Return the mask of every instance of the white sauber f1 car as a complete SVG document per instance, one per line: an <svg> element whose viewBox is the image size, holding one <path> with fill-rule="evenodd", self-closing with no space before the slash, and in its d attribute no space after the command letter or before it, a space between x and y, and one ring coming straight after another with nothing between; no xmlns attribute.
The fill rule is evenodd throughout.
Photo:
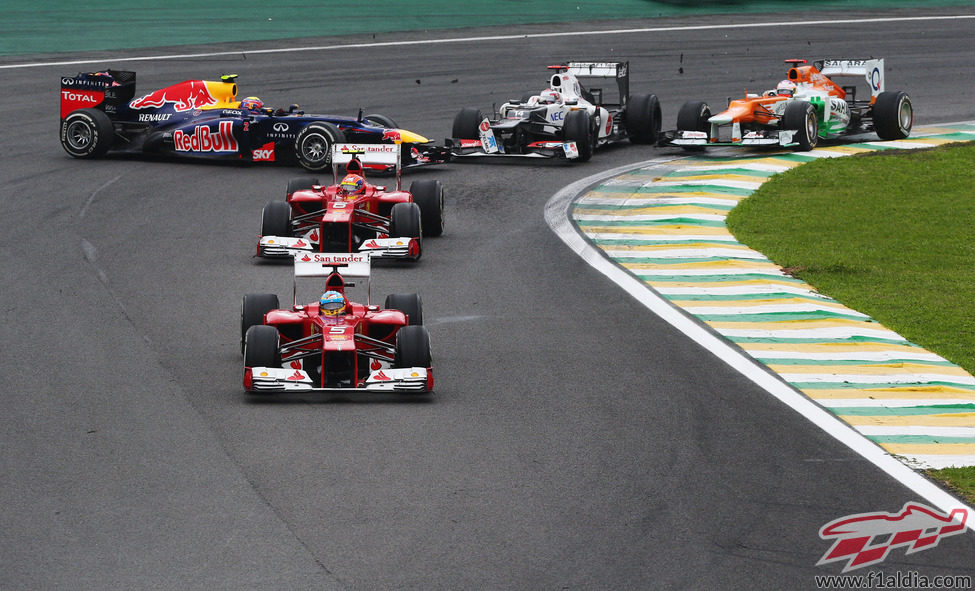
<svg viewBox="0 0 975 591"><path fill-rule="evenodd" d="M241 309L241 343L244 360L243 387L250 393L298 392L383 392L420 394L434 390L429 335L423 324L422 305L418 294L390 294L381 308L369 301L370 254L366 253L298 253L294 254L294 305L280 310L277 294L249 294L244 296ZM350 279L365 279L366 304L353 303L349 298L349 290L357 284ZM310 292L315 299L306 305L297 303Z"/></svg>
<svg viewBox="0 0 975 591"><path fill-rule="evenodd" d="M804 59L785 60L790 67L784 80L774 89L730 101L726 109L712 116L709 105L700 101L687 101L679 111L676 131L668 133L672 144L691 149L713 146L739 145L744 146L778 146L805 151L814 148L819 140L873 131L883 140L903 139L909 135L913 125L913 108L909 97L904 91L885 91L884 59L860 59L824 60L808 65ZM857 81L862 88L865 81L870 96L857 99Z"/></svg>
<svg viewBox="0 0 975 591"><path fill-rule="evenodd" d="M656 144L661 126L661 112L658 98L653 94L630 95L628 62L569 62L565 65L548 66L554 71L545 90L506 102L498 109L494 119L487 118L477 108L463 108L454 118L451 137L446 140L446 145L454 157L491 156L519 156L557 158L586 161L591 158L595 149L608 143L628 139L634 143ZM603 83L611 79L615 88L603 88Z"/></svg>

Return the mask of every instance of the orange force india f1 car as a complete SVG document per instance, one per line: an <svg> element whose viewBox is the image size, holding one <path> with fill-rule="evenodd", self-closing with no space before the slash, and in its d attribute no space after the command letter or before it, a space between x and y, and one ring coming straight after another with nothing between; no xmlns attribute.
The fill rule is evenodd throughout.
<svg viewBox="0 0 975 591"><path fill-rule="evenodd" d="M685 103L679 111L677 126L670 143L691 149L707 146L733 145L752 146L779 146L804 151L814 148L819 140L873 131L883 140L903 139L909 135L913 122L912 101L904 91L885 91L884 59L864 59L822 60L809 65L802 59L785 60L790 66L786 77L776 89L730 101L727 109L713 115L709 106L705 102L693 101ZM857 99L857 89L865 80L869 97Z"/></svg>

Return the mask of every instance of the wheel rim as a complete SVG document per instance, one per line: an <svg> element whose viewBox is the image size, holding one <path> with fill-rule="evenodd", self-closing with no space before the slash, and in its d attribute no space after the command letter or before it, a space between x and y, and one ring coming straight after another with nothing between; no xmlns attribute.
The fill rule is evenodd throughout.
<svg viewBox="0 0 975 591"><path fill-rule="evenodd" d="M811 144L815 144L818 135L817 122L815 115L812 113L808 113L806 120L806 131L808 140Z"/></svg>
<svg viewBox="0 0 975 591"><path fill-rule="evenodd" d="M913 111L911 103L907 100L902 100L900 105L899 114L899 125L902 130L911 130L913 119Z"/></svg>
<svg viewBox="0 0 975 591"><path fill-rule="evenodd" d="M311 134L302 142L301 149L301 153L303 157L307 162L315 164L326 163L329 157L329 142L324 136L317 134Z"/></svg>
<svg viewBox="0 0 975 591"><path fill-rule="evenodd" d="M93 132L90 126L82 121L76 121L69 124L66 131L66 140L71 148L75 150L82 151L88 148L91 144L93 140Z"/></svg>

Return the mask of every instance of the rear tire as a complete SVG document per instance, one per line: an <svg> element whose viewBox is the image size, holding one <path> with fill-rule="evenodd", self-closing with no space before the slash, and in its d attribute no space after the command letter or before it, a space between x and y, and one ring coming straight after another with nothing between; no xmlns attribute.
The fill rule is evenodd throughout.
<svg viewBox="0 0 975 591"><path fill-rule="evenodd" d="M444 195L442 183L438 180L422 180L412 182L410 188L413 200L421 210L423 236L441 236L444 229Z"/></svg>
<svg viewBox="0 0 975 591"><path fill-rule="evenodd" d="M100 110L92 108L84 108L72 112L61 122L60 139L62 146L69 155L78 158L94 158L104 155L114 143L114 126L107 114Z"/></svg>
<svg viewBox="0 0 975 591"><path fill-rule="evenodd" d="M630 97L626 109L625 120L627 132L632 143L641 144L652 144L657 142L661 129L661 110L658 98L653 94L647 95L634 95Z"/></svg>
<svg viewBox="0 0 975 591"><path fill-rule="evenodd" d="M593 128L592 120L587 110L570 111L566 116L563 125L562 134L564 142L575 142L579 153L577 160L581 162L589 161L593 155L595 146L595 132Z"/></svg>
<svg viewBox="0 0 975 591"><path fill-rule="evenodd" d="M408 316L408 324L411 326L423 325L422 304L419 294L388 294L384 303L383 309L399 310Z"/></svg>
<svg viewBox="0 0 975 591"><path fill-rule="evenodd" d="M332 146L336 143L345 141L344 133L336 126L327 122L314 122L301 129L296 138L294 146L295 155L300 165L309 171L319 171L327 169L331 163L331 154Z"/></svg>
<svg viewBox="0 0 975 591"><path fill-rule="evenodd" d="M431 367L432 358L428 331L425 326L407 326L400 328L396 335L395 356L394 365L399 368L420 367L427 368Z"/></svg>
<svg viewBox="0 0 975 591"><path fill-rule="evenodd" d="M288 237L292 236L291 223L291 208L289 203L285 201L271 201L263 208L262 215L261 236L275 236Z"/></svg>
<svg viewBox="0 0 975 591"><path fill-rule="evenodd" d="M242 300L241 313L241 352L244 353L246 336L247 331L253 326L264 325L264 315L271 310L279 309L279 301L277 295L273 294L246 294Z"/></svg>
<svg viewBox="0 0 975 591"><path fill-rule="evenodd" d="M485 119L480 110L473 108L464 108L455 115L452 128L452 137L459 139L469 139L474 140L479 139L479 125Z"/></svg>
<svg viewBox="0 0 975 591"><path fill-rule="evenodd" d="M295 192L301 190L307 190L312 188L313 186L320 185L319 178L311 176L301 177L292 178L288 183L286 195L288 198Z"/></svg>
<svg viewBox="0 0 975 591"><path fill-rule="evenodd" d="M677 131L697 131L706 133L710 138L710 125L707 120L711 117L711 112L707 103L700 101L689 101L684 103L679 111L677 121ZM698 151L704 148L700 146L682 146L685 150L692 151Z"/></svg>
<svg viewBox="0 0 975 591"><path fill-rule="evenodd" d="M245 335L244 362L244 367L267 367L276 368L281 367L280 344L280 336L276 327L264 325L251 326Z"/></svg>
<svg viewBox="0 0 975 591"><path fill-rule="evenodd" d="M892 140L903 139L909 136L913 125L913 109L911 99L904 91L887 91L879 94L872 110L874 127L879 138L883 140Z"/></svg>
<svg viewBox="0 0 975 591"><path fill-rule="evenodd" d="M818 119L815 108L810 103L803 101L796 101L788 103L782 118L781 128L787 130L797 130L793 138L798 145L795 149L799 151L808 151L814 148L818 142Z"/></svg>

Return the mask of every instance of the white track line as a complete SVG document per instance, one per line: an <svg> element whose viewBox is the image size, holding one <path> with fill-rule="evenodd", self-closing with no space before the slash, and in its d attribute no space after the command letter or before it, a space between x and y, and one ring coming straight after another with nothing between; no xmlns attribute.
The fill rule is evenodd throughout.
<svg viewBox="0 0 975 591"><path fill-rule="evenodd" d="M582 179L563 188L548 200L544 211L546 222L559 238L590 265L603 274L653 312L694 341L706 348L720 359L858 454L865 458L907 488L946 513L958 508L965 509L972 515L975 511L853 429L834 415L810 400L777 377L769 373L766 368L734 347L727 341L681 311L660 296L647 285L605 257L603 251L586 241L570 219L570 211L574 200L589 187L605 179L638 169L671 162L674 158L660 158L636 164L619 167ZM975 532L975 520L970 519L967 526Z"/></svg>

